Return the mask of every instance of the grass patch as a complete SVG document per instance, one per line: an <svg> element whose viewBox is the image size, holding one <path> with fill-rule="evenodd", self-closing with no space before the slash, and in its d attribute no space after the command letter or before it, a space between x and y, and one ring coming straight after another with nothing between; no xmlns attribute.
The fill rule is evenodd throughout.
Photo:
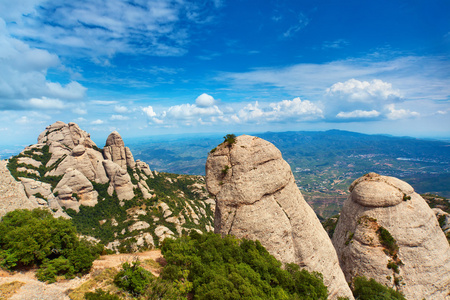
<svg viewBox="0 0 450 300"><path fill-rule="evenodd" d="M118 292L118 288L113 285L114 278L118 272L115 268L109 268L99 271L94 271L93 278L87 281L72 291L69 295L70 299L75 300L85 300L84 294L88 292L92 292L97 289L102 288L112 292Z"/></svg>
<svg viewBox="0 0 450 300"><path fill-rule="evenodd" d="M16 293L25 283L17 281L12 281L14 282L5 283L1 285L0 286L0 299L8 299Z"/></svg>

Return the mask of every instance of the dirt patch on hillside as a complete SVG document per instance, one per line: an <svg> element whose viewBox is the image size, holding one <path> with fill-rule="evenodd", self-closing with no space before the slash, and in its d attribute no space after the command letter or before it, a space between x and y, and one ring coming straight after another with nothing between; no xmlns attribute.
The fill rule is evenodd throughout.
<svg viewBox="0 0 450 300"><path fill-rule="evenodd" d="M0 299L23 300L70 300L69 293L94 277L93 274L97 274L103 270L114 268L118 270L124 262L130 263L138 259L142 262L142 266L146 269L152 272L155 276L159 276L160 269L165 263L160 250L152 250L138 253L126 254L117 254L101 256L98 260L94 261L91 272L81 278L76 278L69 280L61 280L55 283L47 284L37 280L35 276L36 270L31 270L12 273L4 271L0 271Z"/></svg>

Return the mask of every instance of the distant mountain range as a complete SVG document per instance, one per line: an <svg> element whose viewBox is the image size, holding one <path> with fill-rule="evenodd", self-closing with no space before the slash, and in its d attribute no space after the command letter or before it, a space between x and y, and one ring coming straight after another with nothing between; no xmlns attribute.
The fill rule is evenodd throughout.
<svg viewBox="0 0 450 300"><path fill-rule="evenodd" d="M307 198L321 195L338 197L337 202L345 198L349 184L355 179L369 172L376 172L380 174L398 177L412 184L419 193L434 193L450 197L450 142L384 135L370 135L353 132L337 130L321 131L271 132L252 134L271 142L281 151L284 159L290 164L298 185ZM135 157L148 163L151 169L174 173L204 175L206 159L209 151L224 140L221 136L205 135L197 136L189 136L152 139L129 140L128 144Z"/></svg>

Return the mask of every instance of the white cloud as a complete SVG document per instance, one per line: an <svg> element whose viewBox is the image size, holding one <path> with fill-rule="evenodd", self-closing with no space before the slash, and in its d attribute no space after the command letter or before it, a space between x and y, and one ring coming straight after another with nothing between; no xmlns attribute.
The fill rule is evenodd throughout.
<svg viewBox="0 0 450 300"><path fill-rule="evenodd" d="M186 46L190 38L190 34L187 28L192 28L198 23L204 23L212 13L215 7L197 5L184 1L159 0L139 1L113 0L106 1L86 0L79 0L74 4L65 0L43 1L34 4L32 0L24 0L29 2L23 10L25 14L15 11L15 22L9 25L14 35L25 39L29 39L47 48L56 49L59 54L63 52L69 55L78 55L91 56L96 61L104 65L109 62L111 57L117 53L141 53L162 56L176 56L186 54ZM0 10L0 17L4 14Z"/></svg>
<svg viewBox="0 0 450 300"><path fill-rule="evenodd" d="M179 120L189 120L196 119L201 116L216 116L221 115L224 113L215 105L207 107L198 107L197 105L187 104L180 104L182 105L171 106L167 111L167 117L172 118Z"/></svg>
<svg viewBox="0 0 450 300"><path fill-rule="evenodd" d="M346 112L340 112L335 116L338 118L347 119L351 119L370 118L374 118L380 116L380 112L373 110L369 111L355 110L356 111Z"/></svg>
<svg viewBox="0 0 450 300"><path fill-rule="evenodd" d="M27 116L23 116L15 121L17 122L15 123L22 124L26 124L31 122L31 121Z"/></svg>
<svg viewBox="0 0 450 300"><path fill-rule="evenodd" d="M64 103L61 100L57 99L52 99L44 97L40 98L42 99L34 98L33 98L28 101L27 100L27 104L30 108L41 109L63 109L66 107Z"/></svg>
<svg viewBox="0 0 450 300"><path fill-rule="evenodd" d="M266 107L261 108L259 102L257 101L253 104L249 103L236 114L231 117L232 120L239 123L250 122L262 123L273 122L304 121L323 118L322 110L313 103L307 100L302 100L298 97L291 100L283 100L279 102L271 103Z"/></svg>
<svg viewBox="0 0 450 300"><path fill-rule="evenodd" d="M407 110L409 109L396 109L394 104L391 104L387 106L387 110L389 111L387 114L388 119L395 120L409 118L414 117L418 117L420 114L418 112Z"/></svg>
<svg viewBox="0 0 450 300"><path fill-rule="evenodd" d="M113 101L101 100L94 100L90 101L91 104L98 105L107 106L112 105L117 103L117 101Z"/></svg>
<svg viewBox="0 0 450 300"><path fill-rule="evenodd" d="M126 113L128 112L128 108L126 106L116 105L114 109L116 111L114 112L121 113Z"/></svg>
<svg viewBox="0 0 450 300"><path fill-rule="evenodd" d="M240 123L245 122L257 122L263 121L263 118L264 114L263 110L259 108L259 104L256 100L254 104L250 103L248 104L243 108L238 111L237 115L232 115L232 120L233 120Z"/></svg>
<svg viewBox="0 0 450 300"><path fill-rule="evenodd" d="M195 103L198 107L208 107L214 105L215 101L213 97L205 93L202 94L196 98Z"/></svg>
<svg viewBox="0 0 450 300"><path fill-rule="evenodd" d="M86 88L77 82L73 81L65 85L56 82L48 81L47 76L48 70L52 68L64 68L56 55L52 54L45 50L30 47L29 45L9 35L4 20L0 18L0 107L10 109L28 109L20 105L21 101L27 101L31 99L59 99L58 107L61 107L63 102L67 100L82 99L85 95ZM46 105L39 101L34 100L29 103L39 106Z"/></svg>
<svg viewBox="0 0 450 300"><path fill-rule="evenodd" d="M82 115L87 114L87 110L85 109L79 108L81 107L77 107L73 109L72 108L72 112L76 114Z"/></svg>
<svg viewBox="0 0 450 300"><path fill-rule="evenodd" d="M275 103L271 103L270 107L274 110L266 113L270 120L285 120L293 118L298 119L314 119L323 117L323 112L318 106L311 102L307 100L302 100L298 97L291 100L283 100L279 102Z"/></svg>
<svg viewBox="0 0 450 300"><path fill-rule="evenodd" d="M334 84L326 90L326 97L335 98L350 102L359 102L370 103L380 101L385 101L392 102L397 101L403 97L398 90L394 90L391 84L378 79L375 79L370 82L366 81L360 81L355 79L351 79L344 82L339 82Z"/></svg>
<svg viewBox="0 0 450 300"><path fill-rule="evenodd" d="M129 117L121 115L112 115L111 118L111 120L116 121L116 120L119 121L124 121L129 119Z"/></svg>
<svg viewBox="0 0 450 300"><path fill-rule="evenodd" d="M142 108L142 111L149 117L155 117L156 115L156 113L154 111L152 106L150 106Z"/></svg>
<svg viewBox="0 0 450 300"><path fill-rule="evenodd" d="M336 39L338 40L330 41L325 41L322 46L322 49L340 49L349 45L349 43L347 40L343 39Z"/></svg>
<svg viewBox="0 0 450 300"><path fill-rule="evenodd" d="M104 121L100 119L99 119L92 121L91 124L94 125L99 125L104 124Z"/></svg>
<svg viewBox="0 0 450 300"><path fill-rule="evenodd" d="M221 73L214 79L229 84L235 91L252 89L254 95L264 95L268 88L276 89L291 95L302 95L306 98L319 101L324 95L324 91L337 82L344 82L356 77L361 81L370 81L376 78L395 86L395 91L401 91L402 99L415 100L444 100L450 98L450 86L448 82L450 66L450 61L444 57L426 57L408 56L380 61L379 57L369 56L358 58L352 58L318 64L305 63L282 67L259 68L247 72Z"/></svg>

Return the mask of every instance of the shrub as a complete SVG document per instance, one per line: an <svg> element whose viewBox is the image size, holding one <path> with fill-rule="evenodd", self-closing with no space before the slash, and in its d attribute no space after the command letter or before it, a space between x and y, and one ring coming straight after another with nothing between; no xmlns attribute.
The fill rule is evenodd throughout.
<svg viewBox="0 0 450 300"><path fill-rule="evenodd" d="M113 294L110 294L110 292L106 292L101 289L96 289L95 292L91 292L85 293L84 298L87 300L118 300L122 299L118 296Z"/></svg>
<svg viewBox="0 0 450 300"><path fill-rule="evenodd" d="M377 282L373 279L368 279L365 277L355 277L353 283L354 287L353 292L355 299L364 300L407 300L401 293L383 285Z"/></svg>
<svg viewBox="0 0 450 300"><path fill-rule="evenodd" d="M236 136L233 134L226 134L228 135L224 136L224 142L228 143L228 146L230 146L236 142Z"/></svg>
<svg viewBox="0 0 450 300"><path fill-rule="evenodd" d="M71 220L60 218L54 218L49 211L38 209L31 210L16 210L5 215L0 223L0 255L2 267L9 269L15 269L21 266L30 266L37 265L39 268L37 276L41 280L52 282L56 280L56 276L63 275L69 278L77 274L82 274L89 271L95 258L103 248L102 246L96 246L86 241L80 241L78 237L77 232Z"/></svg>
<svg viewBox="0 0 450 300"><path fill-rule="evenodd" d="M399 248L395 240L392 236L388 230L381 226L380 226L377 231L380 241L380 242L386 249L391 256L395 256L397 253Z"/></svg>
<svg viewBox="0 0 450 300"><path fill-rule="evenodd" d="M242 298L265 299L327 299L327 290L319 273L309 273L305 270L301 270L297 265L287 265L286 270L281 269L281 263L274 258L258 241L241 240L231 236L222 237L212 233L208 233L201 235L193 231L190 235L181 237L176 240L165 239L161 249L167 262L161 274L162 279L179 283L189 281L192 285L184 285L185 292L193 295L194 299L238 299Z"/></svg>
<svg viewBox="0 0 450 300"><path fill-rule="evenodd" d="M131 265L127 262L122 265L122 270L115 276L114 281L115 285L122 289L126 290L136 296L142 294L145 290L147 286L154 277L150 272L141 267L139 261L134 261Z"/></svg>

